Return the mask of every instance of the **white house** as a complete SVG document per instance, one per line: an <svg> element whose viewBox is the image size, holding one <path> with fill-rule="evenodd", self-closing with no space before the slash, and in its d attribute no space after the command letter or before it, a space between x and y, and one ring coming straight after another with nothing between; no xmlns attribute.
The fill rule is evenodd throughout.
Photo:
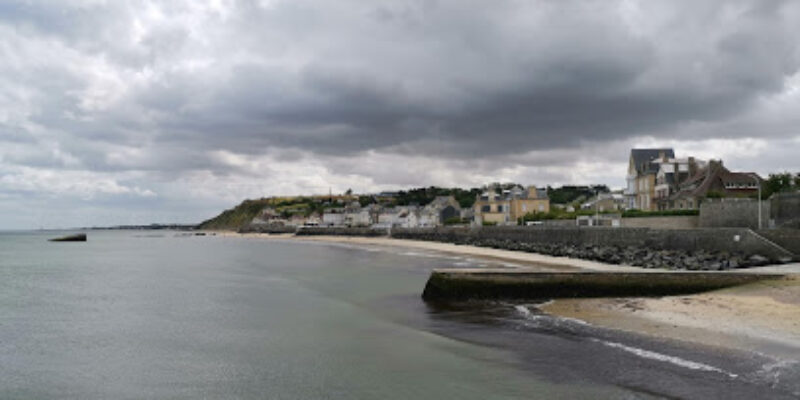
<svg viewBox="0 0 800 400"><path fill-rule="evenodd" d="M322 216L322 226L344 226L344 218L345 216L343 208L326 209Z"/></svg>

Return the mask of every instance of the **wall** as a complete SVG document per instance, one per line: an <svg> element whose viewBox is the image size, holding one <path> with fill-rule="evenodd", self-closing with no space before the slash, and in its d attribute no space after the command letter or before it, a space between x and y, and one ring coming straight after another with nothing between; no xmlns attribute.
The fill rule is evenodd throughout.
<svg viewBox="0 0 800 400"><path fill-rule="evenodd" d="M650 217L628 218L621 218L621 227L636 228L671 229L688 229L697 228L699 224L699 220L697 216L667 216L663 217ZM543 220L541 225L548 226L575 227L577 224L575 219L568 219L564 220Z"/></svg>
<svg viewBox="0 0 800 400"><path fill-rule="evenodd" d="M556 226L569 227L573 227L577 226L576 220L574 219L561 219L557 220L545 220L541 221L543 226Z"/></svg>
<svg viewBox="0 0 800 400"><path fill-rule="evenodd" d="M765 280L779 280L786 278L781 275L775 275L744 273L706 272L670 272L666 273L650 272L622 273L594 272L522 272L518 270L478 269L450 270L433 270L422 295L424 301L457 301L477 299L531 299L597 297L651 296L679 295L697 293Z"/></svg>
<svg viewBox="0 0 800 400"><path fill-rule="evenodd" d="M640 228L669 229L688 229L697 228L699 225L699 220L698 216L666 216L664 217L650 217L628 218L622 218L621 223L621 227Z"/></svg>
<svg viewBox="0 0 800 400"><path fill-rule="evenodd" d="M388 236L388 230L384 228L352 227L353 228L345 227L303 227L298 229L296 235L301 236L322 235L345 236L364 236L368 237L373 236Z"/></svg>
<svg viewBox="0 0 800 400"><path fill-rule="evenodd" d="M783 247L799 256L800 256L800 230L796 229L765 229L757 231L757 233L769 240Z"/></svg>
<svg viewBox="0 0 800 400"><path fill-rule="evenodd" d="M750 255L756 254L776 260L794 255L774 246L749 229L735 228L695 229L663 229L595 227L586 228L576 227L549 227L545 226L515 227L486 227L454 228L446 227L431 229L392 229L391 237L410 239L429 240L456 243L465 243L487 241L498 243L530 242L557 245L586 246L598 246L624 248L628 247L655 250L677 250L691 252L723 252Z"/></svg>
<svg viewBox="0 0 800 400"><path fill-rule="evenodd" d="M780 227L800 228L800 192L793 192L791 193L778 193L772 196L770 200L771 208L771 218L774 220L775 226Z"/></svg>
<svg viewBox="0 0 800 400"><path fill-rule="evenodd" d="M237 230L240 233L263 233L276 234L291 233L295 233L297 227L289 225L279 225L257 224L249 224Z"/></svg>
<svg viewBox="0 0 800 400"><path fill-rule="evenodd" d="M744 227L754 229L758 229L758 201L754 199L736 198L724 198L720 199L707 199L700 205L699 227ZM761 201L762 213L762 227L768 227L770 218L770 201Z"/></svg>

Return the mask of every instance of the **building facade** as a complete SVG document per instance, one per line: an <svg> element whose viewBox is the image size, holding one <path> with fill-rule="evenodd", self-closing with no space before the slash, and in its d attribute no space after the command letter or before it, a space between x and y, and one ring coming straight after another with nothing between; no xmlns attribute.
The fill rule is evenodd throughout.
<svg viewBox="0 0 800 400"><path fill-rule="evenodd" d="M763 181L761 177L754 173L748 172L730 172L723 164L721 160L711 160L705 167L697 170L695 174L682 183L674 194L669 197L667 209L698 209L703 201L708 198L736 198L757 197L759 188Z"/></svg>
<svg viewBox="0 0 800 400"><path fill-rule="evenodd" d="M661 148L659 149L632 149L630 155L628 173L626 179L627 184L624 193L626 201L626 208L631 209L638 209L648 211L657 210L657 204L654 200L655 195L656 179L660 166L657 161L664 161L675 158L674 150L670 148Z"/></svg>
<svg viewBox="0 0 800 400"><path fill-rule="evenodd" d="M516 225L519 219L529 213L545 213L550 211L550 205L546 190L530 186L526 190L519 186L500 191L495 187L490 187L484 192L477 196L474 206L474 223L481 224Z"/></svg>

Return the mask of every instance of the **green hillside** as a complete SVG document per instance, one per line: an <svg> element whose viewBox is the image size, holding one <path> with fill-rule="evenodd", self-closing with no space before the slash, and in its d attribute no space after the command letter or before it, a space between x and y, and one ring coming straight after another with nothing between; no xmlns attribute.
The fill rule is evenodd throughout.
<svg viewBox="0 0 800 400"><path fill-rule="evenodd" d="M198 225L198 229L219 230L237 230L248 223L262 211L265 207L271 203L271 199L263 198L255 200L245 200L234 208L223 211L220 215L205 221Z"/></svg>

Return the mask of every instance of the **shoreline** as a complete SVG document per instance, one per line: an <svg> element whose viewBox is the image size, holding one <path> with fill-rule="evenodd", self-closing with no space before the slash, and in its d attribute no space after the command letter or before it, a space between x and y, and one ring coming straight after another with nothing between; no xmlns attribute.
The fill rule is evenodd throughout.
<svg viewBox="0 0 800 400"><path fill-rule="evenodd" d="M625 331L654 337L738 350L752 351L780 358L800 358L800 275L780 281L766 281L693 295L654 297L557 299L539 307L541 311L558 317L578 319L598 327ZM283 240L295 242L311 242L365 246L383 246L422 250L473 257L495 261L507 261L522 265L513 267L545 272L573 271L628 272L664 272L664 270L605 264L592 261L455 244L375 237L311 236L298 237L290 234L242 234L231 232L217 232L219 236L271 240ZM768 272L800 272L800 264L796 263L777 267L761 267L753 270Z"/></svg>

